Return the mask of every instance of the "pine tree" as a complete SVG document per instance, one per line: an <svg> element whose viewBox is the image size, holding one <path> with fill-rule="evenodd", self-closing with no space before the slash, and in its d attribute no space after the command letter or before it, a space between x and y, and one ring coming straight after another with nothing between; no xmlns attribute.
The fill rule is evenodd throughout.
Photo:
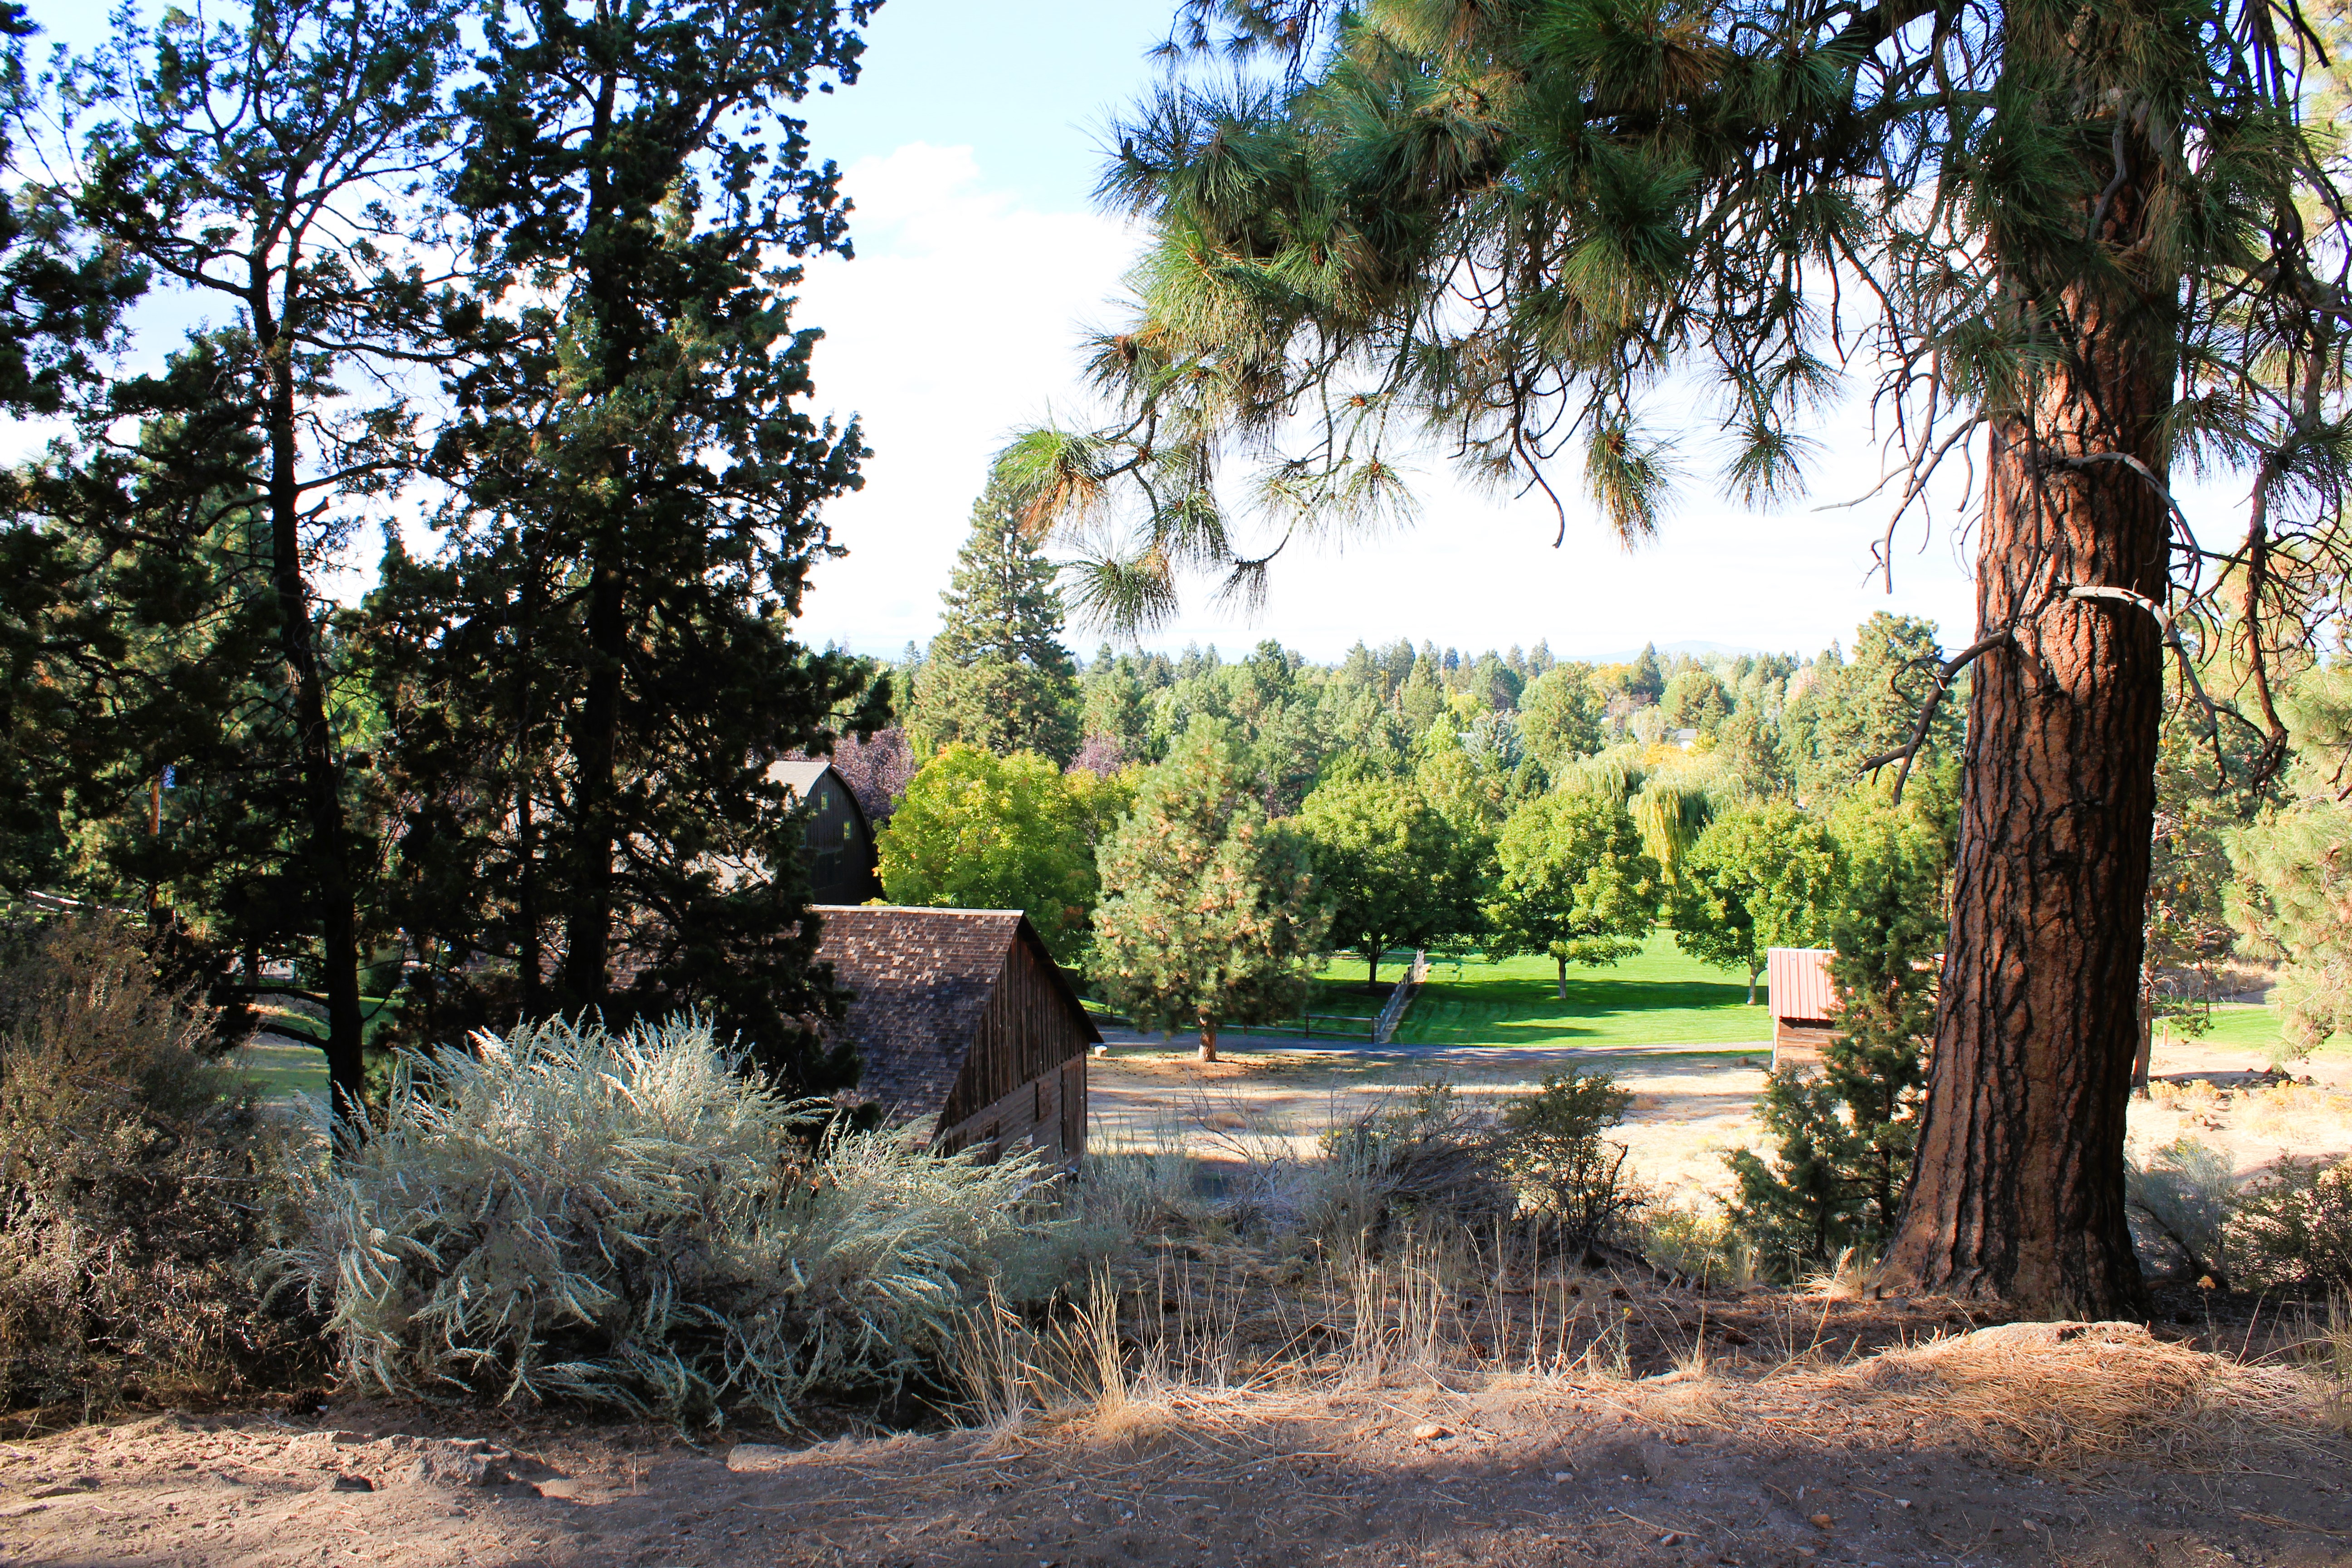
<svg viewBox="0 0 2352 1568"><path fill-rule="evenodd" d="M793 257L846 246L833 165L814 166L793 106L822 82L855 80L868 5L623 6L557 1L487 14L474 84L459 97L469 128L452 200L482 232L453 419L434 448L436 472L452 490L445 555L420 564L393 552L373 606L383 702L394 713L407 813L400 843L404 922L429 958L419 1005L446 1020L595 1008L618 1016L700 1005L782 1084L818 1093L855 1080L854 1058L820 1048L808 1021L838 1000L818 974L793 800L766 771L781 755L822 753L836 733L880 728L887 701L861 659L803 648L791 635L812 563L832 552L821 506L856 484L861 439L809 413L815 331L792 326Z"/></svg>
<svg viewBox="0 0 2352 1568"><path fill-rule="evenodd" d="M1195 721L1164 762L1144 776L1131 809L1100 847L1098 863L1102 892L1088 973L1110 1003L1145 1028L1198 1027L1201 1059L1215 1061L1217 1033L1227 1026L1293 1016L1303 1004L1324 937L1326 916L1317 901L1308 846L1287 824L1270 823L1223 726L1205 719Z"/></svg>
<svg viewBox="0 0 2352 1568"><path fill-rule="evenodd" d="M348 534L351 510L386 493L415 468L415 415L406 396L359 394L446 359L447 281L435 271L446 241L423 193L450 155L452 120L446 90L460 42L455 0L289 0L219 22L169 12L150 30L125 9L111 42L65 73L82 134L70 190L54 193L82 226L227 318L220 330L199 334L163 376L131 379L86 411L78 484L90 514L181 520L175 545L220 538L225 510L248 510L260 527L249 563L267 578L244 602L269 608L275 647L221 693L230 727L248 719L247 700L274 706L278 764L239 805L273 819L256 827L278 859L269 875L230 889L278 908L241 911L246 930L269 929L297 943L300 984L325 1005L324 1046L338 1115L352 1116L363 1090L362 969L367 945L373 820L355 805L367 760L316 573ZM170 456L127 463L112 440L117 420L144 417L143 441L170 443ZM196 779L217 789L228 777L199 768Z"/></svg>
<svg viewBox="0 0 2352 1568"><path fill-rule="evenodd" d="M1055 567L1036 550L1001 486L992 486L972 508L972 526L942 600L947 610L915 690L908 726L924 753L959 742L1003 755L1028 750L1066 764L1079 741L1078 686L1073 658L1060 643L1065 607L1055 584Z"/></svg>
<svg viewBox="0 0 2352 1568"><path fill-rule="evenodd" d="M1773 1072L1757 1110L1765 1131L1778 1140L1775 1166L1743 1149L1729 1157L1738 1193L1730 1205L1733 1222L1779 1264L1828 1263L1845 1247L1883 1247L1892 1234L1916 1154L1920 1102L1925 1085L1925 1039L1934 1022L1934 960L1945 932L1937 908L1939 848L1923 840L1916 824L1879 820L1862 841L1846 847L1851 867L1846 905L1832 924L1832 980L1839 1000L1838 1031L1825 1048L1820 1074L1791 1065Z"/></svg>
<svg viewBox="0 0 2352 1568"><path fill-rule="evenodd" d="M2142 1289L2124 1194L2124 1123L2137 1040L2155 763L2168 646L2186 623L2245 660L2244 719L2284 752L2272 677L2282 640L2311 637L2345 544L2352 450L2339 441L2352 374L2336 258L2346 238L2345 157L2316 81L2324 52L2303 11L2263 0L2104 7L2070 0L1790 0L1715 9L1650 0L1561 6L1544 0L1189 0L1180 34L1218 64L1171 80L1118 128L1103 187L1152 230L1133 319L1096 338L1095 379L1122 404L1102 430L1028 432L1005 456L1038 515L1088 520L1096 600L1139 621L1172 613L1178 568L1219 565L1240 588L1262 583L1269 544L1229 531L1223 477L1238 462L1283 536L1382 527L1410 504L1398 460L1435 428L1477 479L1550 495L1564 532L1574 494L1627 543L1653 536L1672 504L1696 375L1726 408L1722 489L1762 507L1801 492L1817 413L1851 364L1878 379L1872 407L1901 455L1881 496L1888 531L1929 506L1933 475L1968 471L1980 620L1954 658L1969 668L1966 803L1923 1158L1893 1266L1906 1282L2098 1317L2127 1311ZM2237 539L2195 538L2169 488L2176 459L2242 473L2249 501ZM1284 69L1232 79L1224 47L1276 51Z"/></svg>

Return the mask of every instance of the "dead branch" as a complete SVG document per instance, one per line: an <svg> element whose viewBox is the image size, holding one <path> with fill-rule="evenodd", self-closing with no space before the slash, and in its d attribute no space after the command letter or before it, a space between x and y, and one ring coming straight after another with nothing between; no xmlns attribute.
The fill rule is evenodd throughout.
<svg viewBox="0 0 2352 1568"><path fill-rule="evenodd" d="M1925 742L1934 716L1958 674L1984 654L2010 641L2012 628L2006 626L1975 643L1938 667L1935 682L1921 706L1911 734L1904 747L1862 761L1856 772L1874 773L1882 767L1900 762L1900 768L1894 793L1894 801L1898 804L1917 753Z"/></svg>

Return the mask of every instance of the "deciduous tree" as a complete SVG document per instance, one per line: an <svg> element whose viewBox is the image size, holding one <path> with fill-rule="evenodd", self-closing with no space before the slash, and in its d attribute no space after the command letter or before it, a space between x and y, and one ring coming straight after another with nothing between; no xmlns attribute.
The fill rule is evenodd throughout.
<svg viewBox="0 0 2352 1568"><path fill-rule="evenodd" d="M1844 887L1837 847L1824 821L1783 801L1751 805L1719 816L1700 835L1683 862L1680 877L1667 893L1666 910L1679 947L1707 963L1747 973L1748 1004L1754 1005L1756 979L1771 947L1815 947L1826 939Z"/></svg>
<svg viewBox="0 0 2352 1568"><path fill-rule="evenodd" d="M1312 846L1317 879L1330 910L1330 938L1364 955L1369 985L1376 985L1380 956L1391 946L1418 945L1475 930L1486 845L1483 832L1464 830L1435 809L1411 781L1360 779L1326 784L1307 797L1296 823Z"/></svg>
<svg viewBox="0 0 2352 1568"><path fill-rule="evenodd" d="M1524 804L1507 820L1496 841L1498 872L1486 910L1488 952L1496 957L1515 953L1546 954L1555 959L1559 996L1565 1001L1568 964L1606 965L1634 953L1657 918L1662 878L1621 797L1602 789L1587 786L1562 789Z"/></svg>
<svg viewBox="0 0 2352 1568"><path fill-rule="evenodd" d="M1076 769L1066 773L1033 752L1003 757L959 742L935 755L916 773L877 843L883 885L890 900L898 904L1024 910L1058 961L1072 965L1080 958L1097 895L1097 843L1127 805L1131 791L1118 779Z"/></svg>

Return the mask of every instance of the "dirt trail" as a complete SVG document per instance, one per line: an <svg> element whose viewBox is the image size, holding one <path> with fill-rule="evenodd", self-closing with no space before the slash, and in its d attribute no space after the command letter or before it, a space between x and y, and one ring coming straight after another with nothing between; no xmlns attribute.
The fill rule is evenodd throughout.
<svg viewBox="0 0 2352 1568"><path fill-rule="evenodd" d="M1725 1190L1724 1152L1762 1143L1753 1108L1769 1064L1769 1049L1667 1045L1600 1050L1567 1047L1471 1047L1393 1053L1305 1049L1265 1043L1254 1049L1229 1045L1218 1064L1201 1065L1188 1053L1148 1043L1121 1047L1090 1063L1089 1092L1096 1138L1111 1144L1182 1140L1204 1158L1236 1160L1273 1152L1305 1152L1323 1129L1437 1078L1454 1083L1468 1100L1492 1106L1535 1085L1549 1070L1608 1071L1636 1096L1616 1134L1630 1147L1630 1169L1664 1198L1692 1205ZM2330 1052L2295 1067L2312 1084L2250 1085L2265 1065L2259 1051L2161 1043L2153 1056L2155 1092L2130 1108L2131 1142L2141 1155L2178 1136L2196 1137L2224 1149L2244 1174L2287 1156L2339 1158L2352 1152L2352 1052Z"/></svg>
<svg viewBox="0 0 2352 1568"><path fill-rule="evenodd" d="M0 1447L0 1550L10 1563L268 1567L363 1563L389 1568L765 1563L892 1568L1398 1568L1402 1564L2071 1564L2077 1568L2352 1563L2344 1445L2324 1436L2186 1465L2088 1455L2037 1468L1954 1444L1954 1427L1857 1396L1832 1415L1738 1376L1685 1375L1634 1384L1578 1385L1556 1380L1405 1377L1320 1394L1202 1394L993 1435L965 1431L802 1448L719 1443L702 1452L649 1431L539 1425L486 1445L436 1442L417 1414L335 1410L317 1428L260 1417L151 1419Z"/></svg>

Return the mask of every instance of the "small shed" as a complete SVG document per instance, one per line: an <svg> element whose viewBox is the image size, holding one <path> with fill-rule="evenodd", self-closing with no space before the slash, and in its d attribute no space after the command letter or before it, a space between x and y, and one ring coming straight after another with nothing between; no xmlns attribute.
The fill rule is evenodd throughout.
<svg viewBox="0 0 2352 1568"><path fill-rule="evenodd" d="M855 904L883 897L874 831L851 789L827 761L821 759L787 759L770 765L767 777L782 784L809 811L803 829L803 864L810 879L812 901L827 904Z"/></svg>
<svg viewBox="0 0 2352 1568"><path fill-rule="evenodd" d="M854 1042L864 1063L857 1095L880 1105L887 1121L915 1124L935 1151L950 1153L981 1145L996 1153L1026 1140L1056 1163L1075 1167L1083 1157L1087 1126L1087 1052L1102 1038L1057 963L1022 911L860 905L814 908L820 925L817 957L855 996L834 1037Z"/></svg>
<svg viewBox="0 0 2352 1568"><path fill-rule="evenodd" d="M1813 1065L1820 1061L1822 1051L1836 1033L1834 1021L1838 1007L1831 970L1833 950L1776 948L1767 950L1768 1006L1773 1019L1773 1067L1792 1064Z"/></svg>

